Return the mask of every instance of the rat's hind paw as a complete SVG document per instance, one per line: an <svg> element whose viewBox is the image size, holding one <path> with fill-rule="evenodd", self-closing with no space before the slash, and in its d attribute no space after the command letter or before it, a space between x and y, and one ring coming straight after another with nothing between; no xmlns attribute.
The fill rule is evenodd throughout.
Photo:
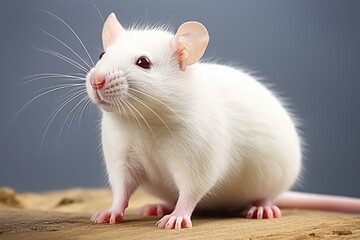
<svg viewBox="0 0 360 240"><path fill-rule="evenodd" d="M107 210L109 211L104 210L106 211L99 211L93 214L91 218L91 222L92 221L95 223L106 223L113 224L118 223L123 221L123 214L119 212L113 211Z"/></svg>
<svg viewBox="0 0 360 240"><path fill-rule="evenodd" d="M181 216L171 215L166 215L156 223L156 226L159 228L172 229L180 229L183 227L188 228L192 228L192 223L190 217L185 215Z"/></svg>
<svg viewBox="0 0 360 240"><path fill-rule="evenodd" d="M174 209L174 207L169 205L159 204L149 204L144 206L139 210L138 214L142 216L156 216L160 218L167 214L171 213Z"/></svg>
<svg viewBox="0 0 360 240"><path fill-rule="evenodd" d="M281 211L277 206L273 205L274 206L255 206L251 207L246 216L249 219L254 219L252 218L259 219L268 219L277 218L281 217Z"/></svg>

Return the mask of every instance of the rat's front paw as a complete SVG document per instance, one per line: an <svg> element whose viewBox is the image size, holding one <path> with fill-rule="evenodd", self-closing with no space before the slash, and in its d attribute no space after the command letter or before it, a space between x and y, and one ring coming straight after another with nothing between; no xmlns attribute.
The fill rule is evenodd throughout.
<svg viewBox="0 0 360 240"><path fill-rule="evenodd" d="M192 227L192 223L190 217L191 216L183 215L176 215L170 214L172 215L167 215L160 219L156 224L156 226L160 228L171 229L180 229L183 227L190 228Z"/></svg>
<svg viewBox="0 0 360 240"><path fill-rule="evenodd" d="M118 223L123 221L123 214L120 212L108 210L103 210L105 211L99 211L93 214L91 218L91 222L92 221L95 223L108 223L113 224Z"/></svg>

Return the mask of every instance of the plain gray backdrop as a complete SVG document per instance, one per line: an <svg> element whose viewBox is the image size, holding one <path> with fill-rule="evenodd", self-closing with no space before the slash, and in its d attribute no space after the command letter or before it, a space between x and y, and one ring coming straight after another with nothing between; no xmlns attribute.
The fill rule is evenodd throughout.
<svg viewBox="0 0 360 240"><path fill-rule="evenodd" d="M137 22L154 24L159 22L169 24L175 30L183 21L197 20L207 25L211 40L204 58L246 67L264 78L283 96L287 98L302 122L301 130L307 146L304 156L304 169L302 181L295 189L303 191L346 195L360 197L360 146L359 142L360 128L360 13L360 1L352 0L245 0L226 0L222 1L194 0L171 1L167 0L136 0L132 1L114 0L94 0L104 17L114 11L125 27ZM93 58L97 59L100 52L102 19L91 1L0 0L0 66L1 72L0 101L1 116L0 129L0 186L10 186L19 191L41 191L74 187L101 187L106 185L99 145L99 115L93 106L79 118L65 120L77 101L72 102L60 112L46 131L49 118L62 102L65 91L54 92L34 100L13 119L19 110L34 97L61 82L49 79L22 85L26 76L41 73L73 73L79 71L60 60L35 49L40 48L54 50L76 59L64 46L41 31L43 29L64 41L83 57L88 59L80 44L69 29L57 19L41 10L56 14L69 24L83 41Z"/></svg>

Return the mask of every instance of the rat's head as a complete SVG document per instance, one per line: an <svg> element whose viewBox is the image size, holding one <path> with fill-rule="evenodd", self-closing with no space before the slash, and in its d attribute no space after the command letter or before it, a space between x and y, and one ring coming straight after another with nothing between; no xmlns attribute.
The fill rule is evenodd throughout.
<svg viewBox="0 0 360 240"><path fill-rule="evenodd" d="M136 105L140 108L149 108L151 102L156 105L163 101L161 97L169 95L176 91L176 86L186 84L183 79L189 69L186 68L199 60L205 51L209 38L206 28L201 24L197 22L187 22L181 25L175 35L163 29L150 28L125 30L118 21L115 14L111 13L104 24L102 35L102 39L104 52L100 55L99 60L95 66L87 75L87 88L88 94L92 101L105 110L111 112L118 112L127 111L138 112L132 106Z"/></svg>

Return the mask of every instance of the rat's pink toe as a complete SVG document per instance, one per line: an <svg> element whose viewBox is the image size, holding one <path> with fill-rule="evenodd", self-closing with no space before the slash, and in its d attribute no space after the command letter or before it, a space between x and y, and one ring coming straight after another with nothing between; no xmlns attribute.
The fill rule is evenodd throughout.
<svg viewBox="0 0 360 240"><path fill-rule="evenodd" d="M254 217L257 210L257 207L253 207L255 206L251 207L248 211L247 216L248 219L252 219Z"/></svg>
<svg viewBox="0 0 360 240"><path fill-rule="evenodd" d="M168 220L165 226L165 229L171 229L175 228L175 224L177 217L175 216L171 216Z"/></svg>
<svg viewBox="0 0 360 240"><path fill-rule="evenodd" d="M264 208L264 216L265 216L269 219L273 219L274 217L274 215L271 207L267 206L265 207Z"/></svg>
<svg viewBox="0 0 360 240"><path fill-rule="evenodd" d="M246 217L249 219L254 219L252 218L261 219L268 219L277 218L281 217L281 210L276 206L270 206L267 205L263 206L254 206L249 209Z"/></svg>
<svg viewBox="0 0 360 240"><path fill-rule="evenodd" d="M156 223L156 226L160 228L171 229L180 229L184 227L187 228L192 228L192 223L190 217L186 215L181 216L171 215L166 215Z"/></svg>
<svg viewBox="0 0 360 240"><path fill-rule="evenodd" d="M278 218L282 216L281 211L276 205L275 205L271 207L274 217L274 218Z"/></svg>
<svg viewBox="0 0 360 240"><path fill-rule="evenodd" d="M101 211L97 211L99 212L96 212L92 215L90 219L91 221L95 221L101 213Z"/></svg>
<svg viewBox="0 0 360 240"><path fill-rule="evenodd" d="M101 211L97 212L92 215L91 220L92 221L95 223L108 223L113 224L121 222L123 220L123 216L120 212L112 211L108 210L110 211Z"/></svg>
<svg viewBox="0 0 360 240"><path fill-rule="evenodd" d="M159 220L156 224L157 227L160 228L165 228L165 224L166 225L168 221L171 216L169 215L167 215L165 216Z"/></svg>

